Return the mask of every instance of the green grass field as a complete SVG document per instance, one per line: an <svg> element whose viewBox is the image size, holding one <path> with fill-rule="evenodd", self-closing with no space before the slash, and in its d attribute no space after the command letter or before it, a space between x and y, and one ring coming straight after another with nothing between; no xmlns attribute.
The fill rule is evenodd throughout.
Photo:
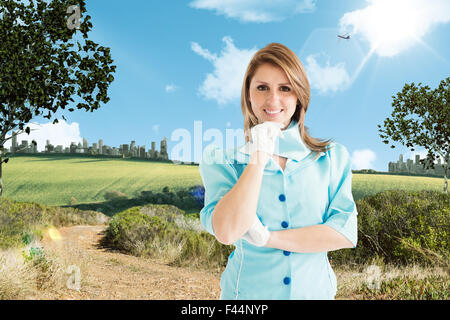
<svg viewBox="0 0 450 320"><path fill-rule="evenodd" d="M443 178L412 176L396 175L374 174L362 174L354 173L352 181L352 191L355 201L366 196L375 194L382 191L395 189L399 190L412 191L428 190L443 192L444 178Z"/></svg>
<svg viewBox="0 0 450 320"><path fill-rule="evenodd" d="M69 204L71 197L75 197L78 203L97 202L102 202L106 191L115 190L123 192L130 198L137 196L140 191L149 190L161 191L164 186L168 186L172 192L198 184L203 184L197 166L183 165L177 165L169 163L123 160L119 159L104 159L80 157L67 158L63 157L12 157L7 164L3 164L3 172L4 196L17 201L37 202L43 204L52 206L65 205Z"/></svg>
<svg viewBox="0 0 450 320"><path fill-rule="evenodd" d="M75 197L78 203L104 202L104 192L114 190L121 191L130 198L136 197L140 191L149 190L160 192L164 186L168 186L172 192L202 183L197 166L185 165L178 165L167 163L113 159L106 159L79 157L55 157L51 155L47 157L24 156L11 158L9 162L2 166L3 172L4 196L10 199L18 201L35 202L52 206L69 205L71 197ZM423 190L443 191L443 178L408 176L361 174L354 173L353 178L353 193L355 200L384 190L399 189L412 191Z"/></svg>

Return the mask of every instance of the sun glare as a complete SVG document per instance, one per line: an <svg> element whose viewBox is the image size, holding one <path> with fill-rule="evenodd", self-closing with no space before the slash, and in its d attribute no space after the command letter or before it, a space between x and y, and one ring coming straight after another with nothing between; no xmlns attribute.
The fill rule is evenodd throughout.
<svg viewBox="0 0 450 320"><path fill-rule="evenodd" d="M50 238L54 241L57 241L62 239L61 235L58 231L58 230L52 227L48 229L48 234Z"/></svg>
<svg viewBox="0 0 450 320"><path fill-rule="evenodd" d="M340 32L346 32L355 35L360 35L364 38L369 41L371 49L381 56L393 56L418 43L429 31L434 24L445 23L450 19L448 11L450 8L449 2L429 2L425 0L367 0L369 5L365 8L346 13L340 20Z"/></svg>
<svg viewBox="0 0 450 320"><path fill-rule="evenodd" d="M390 1L390 0L376 1L371 10L367 12L367 32L372 40L372 47L375 49L380 48L383 50L389 50L389 47L397 47L401 43L410 43L411 41L415 41L416 35L420 28L420 22L418 9L413 7L410 2L403 0Z"/></svg>

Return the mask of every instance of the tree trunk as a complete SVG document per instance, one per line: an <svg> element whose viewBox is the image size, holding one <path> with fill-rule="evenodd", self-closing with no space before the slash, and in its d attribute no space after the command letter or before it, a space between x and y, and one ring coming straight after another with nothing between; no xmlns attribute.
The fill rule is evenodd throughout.
<svg viewBox="0 0 450 320"><path fill-rule="evenodd" d="M447 195L448 193L448 180L446 175L445 178L444 187L444 191ZM1 184L1 180L0 178L0 182Z"/></svg>
<svg viewBox="0 0 450 320"><path fill-rule="evenodd" d="M2 195L3 190L2 175L2 165L3 161L1 151L0 152L0 198Z"/></svg>
<svg viewBox="0 0 450 320"><path fill-rule="evenodd" d="M448 174L448 156L447 154L447 159L446 163L444 163L445 168L444 173L444 185L443 190L447 195L448 193L448 180L447 176ZM1 174L0 177L1 179ZM0 169L1 171L1 167Z"/></svg>
<svg viewBox="0 0 450 320"><path fill-rule="evenodd" d="M447 177L448 167L447 167L444 174L444 185L443 190L447 195L448 193L448 179ZM1 182L1 175L0 177L0 184ZM1 166L0 169L1 171Z"/></svg>

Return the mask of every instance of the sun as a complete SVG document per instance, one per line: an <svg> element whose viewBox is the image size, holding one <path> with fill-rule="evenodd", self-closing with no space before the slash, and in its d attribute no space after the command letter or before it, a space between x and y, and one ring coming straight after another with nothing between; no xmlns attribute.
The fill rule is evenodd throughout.
<svg viewBox="0 0 450 320"><path fill-rule="evenodd" d="M418 41L423 35L427 31L423 23L424 8L420 1L412 0L369 0L370 4L366 8L350 12L344 15L340 22L341 28L345 29L353 25L352 33L361 34L370 42L371 50L382 56L392 56L412 45Z"/></svg>
<svg viewBox="0 0 450 320"><path fill-rule="evenodd" d="M384 51L390 46L396 46L402 42L407 43L415 40L416 36L420 29L420 14L417 9L412 6L408 5L407 1L396 0L398 1L379 1L374 5L373 10L369 16L368 31L377 47L385 47Z"/></svg>

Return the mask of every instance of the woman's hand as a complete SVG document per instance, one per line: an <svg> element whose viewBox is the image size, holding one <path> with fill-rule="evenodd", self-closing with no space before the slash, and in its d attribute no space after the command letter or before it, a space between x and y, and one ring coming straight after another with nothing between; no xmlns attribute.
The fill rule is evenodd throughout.
<svg viewBox="0 0 450 320"><path fill-rule="evenodd" d="M277 136L284 137L281 128L283 127L283 123L267 121L251 128L251 140L248 144L246 152L251 155L254 161L259 164L260 163L265 165L270 158L273 154L275 146L275 140Z"/></svg>
<svg viewBox="0 0 450 320"><path fill-rule="evenodd" d="M278 122L267 121L257 125L251 128L251 132L252 144L255 150L263 151L271 155L273 154L275 145L275 140L277 136L283 136L281 129L283 126L283 124Z"/></svg>

